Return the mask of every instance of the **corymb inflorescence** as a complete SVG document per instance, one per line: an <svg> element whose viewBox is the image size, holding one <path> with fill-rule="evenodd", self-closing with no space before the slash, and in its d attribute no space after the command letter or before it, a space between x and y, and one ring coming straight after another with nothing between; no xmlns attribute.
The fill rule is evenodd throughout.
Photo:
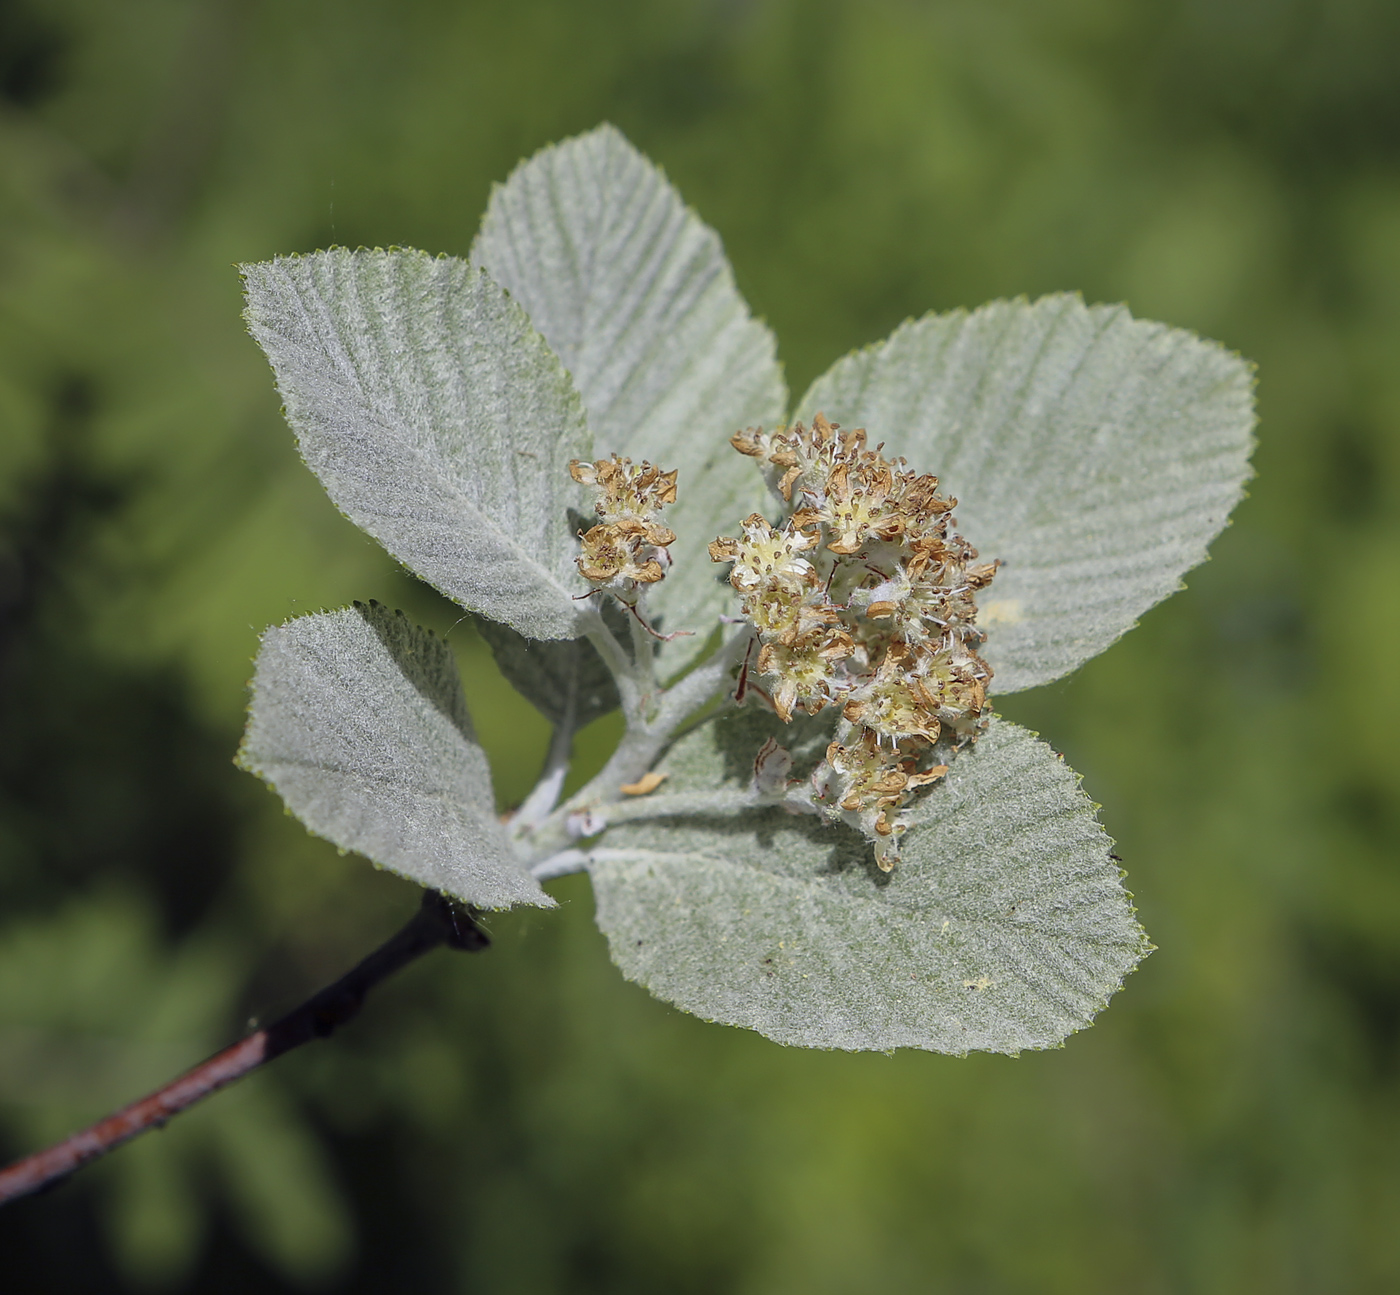
<svg viewBox="0 0 1400 1295"><path fill-rule="evenodd" d="M938 494L938 478L909 471L903 459L888 460L867 445L864 429L845 431L818 412L809 428L800 423L771 433L751 428L732 437L734 449L761 462L790 512L777 528L757 513L744 520L739 537L718 539L709 547L713 560L733 563L730 579L759 643L754 670L769 685L764 692L783 721L839 706L839 726L813 781L822 812L857 826L875 842L877 862L888 872L897 860L902 811L916 789L935 781L948 769L934 754L940 740L953 749L975 740L985 723L986 691L993 672L975 650L985 636L976 627L975 593L992 582L998 563L978 563L977 551L952 529L955 500Z"/></svg>

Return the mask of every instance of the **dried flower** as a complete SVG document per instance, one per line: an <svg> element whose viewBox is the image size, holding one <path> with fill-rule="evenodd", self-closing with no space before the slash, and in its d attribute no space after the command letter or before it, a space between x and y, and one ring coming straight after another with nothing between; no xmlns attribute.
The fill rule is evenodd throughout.
<svg viewBox="0 0 1400 1295"><path fill-rule="evenodd" d="M675 533L659 522L660 510L677 499L676 471L666 472L644 461L639 467L626 458L615 456L592 463L575 459L568 464L571 477L578 483L595 487L599 493L594 509L602 520L582 535L583 550L576 560L580 573L597 589L607 589L633 604L639 588L662 580L671 562L666 546L675 541Z"/></svg>
<svg viewBox="0 0 1400 1295"><path fill-rule="evenodd" d="M825 813L856 825L875 843L877 860L886 871L894 866L904 822L899 813L915 790L940 778L948 766L933 763L932 752L940 740L959 746L975 740L985 722L986 689L993 672L975 651L984 636L976 627L975 593L992 582L997 563L977 563L978 552L952 529L954 500L938 494L938 478L909 471L905 462L868 448L865 429L845 431L818 412L809 428L800 423L771 433L751 428L730 438L736 450L767 465L770 483L792 510L779 528L757 514L745 519L740 537L717 539L710 547L712 560L733 562L730 579L760 646L755 667L780 718L841 706L837 735L812 780Z"/></svg>

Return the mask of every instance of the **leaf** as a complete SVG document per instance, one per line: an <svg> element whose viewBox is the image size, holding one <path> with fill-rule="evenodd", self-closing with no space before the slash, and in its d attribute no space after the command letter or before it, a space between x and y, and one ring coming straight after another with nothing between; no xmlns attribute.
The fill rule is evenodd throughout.
<svg viewBox="0 0 1400 1295"><path fill-rule="evenodd" d="M920 800L896 870L880 875L866 843L848 830L772 809L725 816L621 825L606 832L592 871L599 922L621 971L666 1000L710 1020L751 1028L783 1044L858 1050L912 1047L957 1054L1053 1047L1089 1022L1150 947L1135 919L1105 836L1072 771L1043 743L1013 724L995 719L981 741L955 759L947 779ZM762 736L782 730L743 715L706 726L680 743L663 765L673 790L746 782Z"/></svg>
<svg viewBox="0 0 1400 1295"><path fill-rule="evenodd" d="M338 507L411 569L464 606L537 639L574 636L579 609L572 596L587 589L572 564L577 548L565 511L578 494L567 474L568 460L592 455L581 403L557 357L504 292L467 262L407 251L336 250L244 266L248 326L269 357L303 455Z"/></svg>
<svg viewBox="0 0 1400 1295"><path fill-rule="evenodd" d="M583 399L599 454L614 452L679 470L679 499L665 514L676 535L673 568L647 596L654 619L670 630L693 630L695 637L676 640L666 652L672 663L699 650L719 614L732 610L733 598L708 557L707 543L768 502L761 476L727 444L729 436L745 426L780 421L788 399L770 331L748 314L717 235L689 210L662 173L609 125L545 149L521 165L493 195L471 257L513 294L568 368Z"/></svg>
<svg viewBox="0 0 1400 1295"><path fill-rule="evenodd" d="M959 528L984 556L1005 561L990 589L979 598L996 692L1008 693L1054 680L1103 650L1134 625L1139 615L1180 587L1182 574L1199 563L1243 493L1254 424L1251 370L1239 357L1183 331L1132 318L1124 306L1087 306L1075 295L985 305L906 323L884 342L839 360L802 398L803 419L820 410L847 427L864 426L889 455L904 455L919 471L934 471L959 499Z"/></svg>
<svg viewBox="0 0 1400 1295"><path fill-rule="evenodd" d="M410 879L481 908L504 908L516 903L554 905L512 854L496 816L487 759L475 739L451 651L443 642L377 603L299 618L267 631L255 666L248 729L237 760L276 789L291 810L311 831Z"/></svg>
<svg viewBox="0 0 1400 1295"><path fill-rule="evenodd" d="M510 684L525 697L555 726L576 731L591 721L618 708L620 701L614 678L588 639L553 641L530 641L504 625L481 619L475 626L490 648L499 669Z"/></svg>

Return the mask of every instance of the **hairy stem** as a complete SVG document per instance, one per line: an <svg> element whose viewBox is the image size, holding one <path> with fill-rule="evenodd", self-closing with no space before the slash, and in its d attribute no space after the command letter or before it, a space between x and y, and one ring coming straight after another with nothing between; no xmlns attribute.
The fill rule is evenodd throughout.
<svg viewBox="0 0 1400 1295"><path fill-rule="evenodd" d="M729 672L749 635L746 628L721 645L705 662L667 688L657 692L653 711L648 722L630 728L603 770L564 806L564 812L616 800L621 786L635 781L650 768L682 727L726 688Z"/></svg>
<svg viewBox="0 0 1400 1295"><path fill-rule="evenodd" d="M629 620L633 658L633 674L639 690L637 720L644 722L649 718L649 711L653 708L657 685L655 670L655 646L652 636L645 623L642 607L643 599L639 594L637 604L632 608ZM629 714L629 723L635 718Z"/></svg>
<svg viewBox="0 0 1400 1295"><path fill-rule="evenodd" d="M317 1038L326 1037L357 1015L370 989L440 944L462 952L484 949L490 942L468 911L440 894L428 891L417 914L403 928L340 979L270 1025L251 1034L147 1096L57 1144L0 1170L0 1205L51 1186L84 1165L151 1128L161 1128L168 1119L279 1056Z"/></svg>
<svg viewBox="0 0 1400 1295"><path fill-rule="evenodd" d="M594 826L599 831L618 824L651 819L735 814L745 810L781 807L793 814L821 815L826 811L813 798L810 786L799 782L780 795L770 795L757 790L718 789L704 792L685 792L647 796L615 802L594 812ZM532 865L531 873L537 880L544 881L584 870L591 860L623 856L605 848L583 849L569 846Z"/></svg>
<svg viewBox="0 0 1400 1295"><path fill-rule="evenodd" d="M617 686L624 715L629 716L635 711L639 691L632 662L626 651L606 623L597 608L592 608L587 618L583 621L584 635L593 645L612 675Z"/></svg>
<svg viewBox="0 0 1400 1295"><path fill-rule="evenodd" d="M512 834L516 836L543 821L556 806L567 776L572 755L575 726L576 699L571 693L565 717L552 732L550 745L539 780L511 819Z"/></svg>
<svg viewBox="0 0 1400 1295"><path fill-rule="evenodd" d="M756 792L727 788L706 791L650 794L613 803L599 813L607 825L656 818L689 817L732 813L777 802L760 796Z"/></svg>
<svg viewBox="0 0 1400 1295"><path fill-rule="evenodd" d="M743 625L702 663L666 689L657 689L651 696L647 718L637 710L626 710L627 697L641 698L637 677L627 661L627 672L617 676L617 688L623 697L627 728L615 751L596 776L539 824L524 826L517 835L518 852L529 867L538 867L572 845L584 834L591 834L582 819L601 808L603 821L611 816L602 806L614 805L625 787L646 773L684 725L728 686L729 673L749 640L750 629ZM618 655L623 655L614 637L604 630Z"/></svg>

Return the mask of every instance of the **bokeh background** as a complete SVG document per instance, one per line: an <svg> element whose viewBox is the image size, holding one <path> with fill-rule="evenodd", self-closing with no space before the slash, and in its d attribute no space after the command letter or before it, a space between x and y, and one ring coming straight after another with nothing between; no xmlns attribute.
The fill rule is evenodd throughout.
<svg viewBox="0 0 1400 1295"><path fill-rule="evenodd" d="M1400 1286L1400 5L1383 0L236 0L0 0L0 1153L16 1156L108 1111L331 979L412 913L415 889L310 838L232 761L257 634L267 622L373 595L452 635L505 805L521 798L544 751L545 724L504 687L469 624L339 517L297 459L263 359L242 329L236 262L339 243L467 252L492 182L544 143L610 119L659 162L726 242L742 291L775 330L795 393L838 356L924 311L1069 288L1220 339L1259 364L1259 475L1208 565L1116 647L1065 682L1004 702L1081 770L1124 859L1155 952L1093 1028L1058 1051L1015 1058L807 1054L680 1015L612 971L583 878L556 883L562 911L496 916L485 955L437 954L387 986L346 1033L291 1057L54 1191L0 1214L0 1286L15 1292L941 1292L1391 1292ZM606 753L607 721L584 742L586 763Z"/></svg>

